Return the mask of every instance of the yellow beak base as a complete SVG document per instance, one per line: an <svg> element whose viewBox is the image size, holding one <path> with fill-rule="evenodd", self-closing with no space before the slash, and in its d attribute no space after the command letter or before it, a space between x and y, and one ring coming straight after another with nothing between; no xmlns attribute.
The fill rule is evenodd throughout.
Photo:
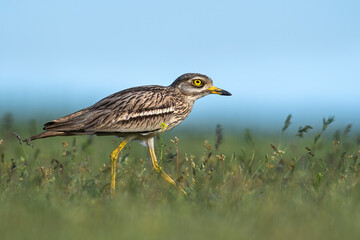
<svg viewBox="0 0 360 240"><path fill-rule="evenodd" d="M213 94L217 94L226 96L230 96L233 95L229 92L225 90L212 86L213 87L208 88L207 90L211 92Z"/></svg>

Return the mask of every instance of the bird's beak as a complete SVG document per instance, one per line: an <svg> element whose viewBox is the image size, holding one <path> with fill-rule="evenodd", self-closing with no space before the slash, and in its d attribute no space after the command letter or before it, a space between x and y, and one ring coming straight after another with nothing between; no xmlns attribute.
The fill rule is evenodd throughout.
<svg viewBox="0 0 360 240"><path fill-rule="evenodd" d="M213 86L207 89L207 91L209 91L213 94L217 94L226 96L230 96L233 95L229 92L225 90L223 90L219 88Z"/></svg>

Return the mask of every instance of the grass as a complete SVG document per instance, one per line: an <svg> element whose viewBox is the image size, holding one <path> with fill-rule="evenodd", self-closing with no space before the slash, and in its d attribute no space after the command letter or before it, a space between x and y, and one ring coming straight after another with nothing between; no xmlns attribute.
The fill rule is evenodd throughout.
<svg viewBox="0 0 360 240"><path fill-rule="evenodd" d="M191 193L189 197L184 196L166 182L153 171L145 149L137 143L130 143L119 157L117 176L117 192L114 198L109 198L110 166L109 154L120 140L112 137L59 137L35 141L33 147L22 145L10 131L14 130L23 137L38 133L39 127L35 121L25 124L15 124L10 114L2 118L0 144L0 239L107 239L115 237L121 239L292 239L358 239L360 232L358 225L360 218L360 167L359 162L360 138L358 134L351 131L351 125L331 132L329 127L334 119L324 119L322 129L314 129L310 126L302 126L295 132L290 132L291 115L285 122L279 134L254 134L250 129L238 133L232 132L224 126L217 126L210 135L193 132L168 132L158 138L156 143L158 156L163 155L162 167Z"/></svg>

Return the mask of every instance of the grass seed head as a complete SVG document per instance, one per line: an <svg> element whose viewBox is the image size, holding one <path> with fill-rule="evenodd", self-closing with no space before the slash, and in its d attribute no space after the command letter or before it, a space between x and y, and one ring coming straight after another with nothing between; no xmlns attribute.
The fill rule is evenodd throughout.
<svg viewBox="0 0 360 240"><path fill-rule="evenodd" d="M333 122L335 121L335 118L334 117L330 117L327 119L323 118L323 126L322 131L325 131L328 126Z"/></svg>
<svg viewBox="0 0 360 240"><path fill-rule="evenodd" d="M302 138L303 138L305 132L306 134L310 129L314 129L309 125L304 126L306 127L302 127L300 126L297 134L295 135Z"/></svg>
<svg viewBox="0 0 360 240"><path fill-rule="evenodd" d="M282 129L282 133L283 132L291 125L291 120L292 116L293 115L289 114L286 119L284 123L284 125Z"/></svg>
<svg viewBox="0 0 360 240"><path fill-rule="evenodd" d="M225 155L223 154L219 154L215 156L217 157L216 158L222 162L225 161Z"/></svg>

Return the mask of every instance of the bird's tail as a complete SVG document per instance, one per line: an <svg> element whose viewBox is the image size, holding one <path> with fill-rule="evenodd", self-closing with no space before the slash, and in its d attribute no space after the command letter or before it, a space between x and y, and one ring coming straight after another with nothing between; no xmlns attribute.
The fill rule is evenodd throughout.
<svg viewBox="0 0 360 240"><path fill-rule="evenodd" d="M50 137L57 136L63 136L68 135L64 132L50 131L46 131L39 134L33 136L29 138L23 139L20 136L20 135L15 132L12 132L17 138L19 140L20 144L25 143L31 146L32 146L32 141L37 139Z"/></svg>
<svg viewBox="0 0 360 240"><path fill-rule="evenodd" d="M53 131L46 131L31 137L27 139L24 140L27 141L31 141L42 138L45 138L57 136L64 136L65 134L65 132Z"/></svg>

